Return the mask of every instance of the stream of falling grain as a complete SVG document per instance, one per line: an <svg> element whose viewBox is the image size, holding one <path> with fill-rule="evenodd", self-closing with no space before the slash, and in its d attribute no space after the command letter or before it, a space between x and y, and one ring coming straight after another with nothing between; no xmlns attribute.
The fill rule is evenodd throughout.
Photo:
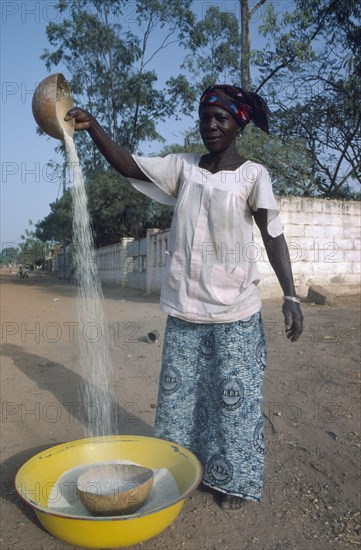
<svg viewBox="0 0 361 550"><path fill-rule="evenodd" d="M73 139L64 130L64 136L69 166L72 176L72 184L73 234L75 274L77 282L77 310L79 326L80 343L80 361L82 377L81 398L81 415L84 423L86 436L97 436L110 435L112 431L112 406L114 402L110 389L113 376L113 368L109 348L109 338L103 306L103 294L98 274L88 209L87 198L81 166Z"/></svg>

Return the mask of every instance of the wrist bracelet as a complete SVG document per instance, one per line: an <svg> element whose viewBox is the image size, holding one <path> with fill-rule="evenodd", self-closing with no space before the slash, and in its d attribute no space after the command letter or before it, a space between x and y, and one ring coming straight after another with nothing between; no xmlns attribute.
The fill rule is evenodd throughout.
<svg viewBox="0 0 361 550"><path fill-rule="evenodd" d="M283 296L283 299L286 300L298 303L301 303L301 300L296 297L292 296Z"/></svg>

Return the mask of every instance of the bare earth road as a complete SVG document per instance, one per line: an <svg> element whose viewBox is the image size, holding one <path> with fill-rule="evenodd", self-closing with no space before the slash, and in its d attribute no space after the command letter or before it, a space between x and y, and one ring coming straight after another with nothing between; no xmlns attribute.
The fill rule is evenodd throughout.
<svg viewBox="0 0 361 550"><path fill-rule="evenodd" d="M199 490L189 499L175 523L159 536L136 547L145 550L314 550L355 549L361 546L360 481L360 303L357 297L338 297L332 307L304 303L305 331L299 343L291 344L283 337L281 301L265 301L263 311L268 341L268 362L264 391L266 451L266 475L263 501L259 504L250 503L243 511L222 512L213 501L211 494ZM66 550L72 547L54 538L42 529L32 512L20 500L14 490L12 481L18 468L34 454L55 444L84 437L78 390L81 377L78 361L78 331L88 329L78 325L75 308L75 287L47 275L35 274L22 281L6 270L1 271L1 317L2 339L1 390L2 403L1 430L2 479L1 514L2 525L0 546L2 550ZM112 355L114 366L113 390L116 398L119 433L151 435L154 419L162 341L151 344L144 338L151 329L158 329L162 336L166 318L159 308L157 297L143 297L140 292L106 287L104 304L112 337Z"/></svg>

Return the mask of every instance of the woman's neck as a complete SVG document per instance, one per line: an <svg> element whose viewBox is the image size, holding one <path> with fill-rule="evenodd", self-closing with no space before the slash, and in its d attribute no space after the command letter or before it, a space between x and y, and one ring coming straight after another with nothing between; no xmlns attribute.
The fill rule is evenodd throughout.
<svg viewBox="0 0 361 550"><path fill-rule="evenodd" d="M213 173L224 170L235 170L247 160L241 156L234 150L228 150L218 153L208 153L202 156L200 160L199 167L204 168Z"/></svg>

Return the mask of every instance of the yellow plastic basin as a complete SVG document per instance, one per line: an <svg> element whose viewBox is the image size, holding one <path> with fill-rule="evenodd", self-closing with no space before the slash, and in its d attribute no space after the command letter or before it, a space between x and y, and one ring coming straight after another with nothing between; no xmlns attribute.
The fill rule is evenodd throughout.
<svg viewBox="0 0 361 550"><path fill-rule="evenodd" d="M98 438L80 439L52 447L36 455L26 462L18 471L15 480L15 485L19 494L33 509L40 522L47 531L59 539L71 545L89 548L118 548L133 545L149 539L159 534L173 522L183 507L185 500L198 486L202 477L202 467L197 458L188 450L171 442L143 436L105 436ZM142 515L134 515L106 517L88 517L59 513L48 507L48 499L54 486L63 473L78 466L116 460L127 460L152 469L167 468L177 482L180 497L159 508Z"/></svg>

